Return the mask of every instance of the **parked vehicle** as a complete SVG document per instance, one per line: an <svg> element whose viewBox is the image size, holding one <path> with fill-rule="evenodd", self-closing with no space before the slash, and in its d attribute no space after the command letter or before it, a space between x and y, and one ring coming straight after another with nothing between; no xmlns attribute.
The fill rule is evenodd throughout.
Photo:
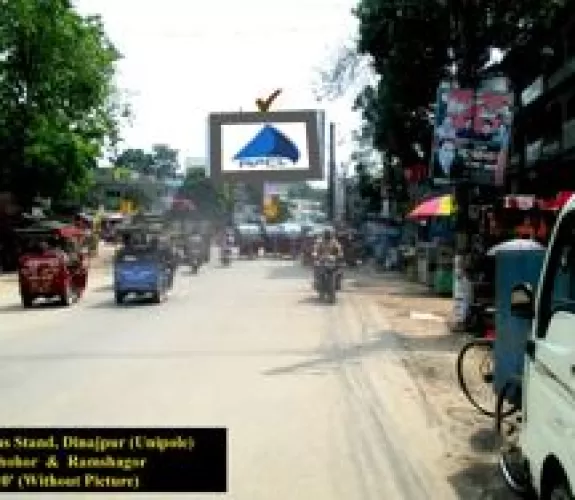
<svg viewBox="0 0 575 500"><path fill-rule="evenodd" d="M58 299L62 305L68 306L77 301L83 294L86 287L88 272L87 255L81 252L79 245L74 236L78 230L72 227L59 229L37 228L33 227L16 231L24 249L19 259L18 273L20 294L23 307L30 308L37 298Z"/></svg>
<svg viewBox="0 0 575 500"><path fill-rule="evenodd" d="M565 205L559 216L550 241L539 280L538 290L536 294L529 284L521 284L514 287L511 298L511 311L516 317L533 319L531 335L527 343L525 363L521 387L521 418L517 447L502 453L500 463L504 475L510 486L516 490L525 491L531 488L537 496L545 500L558 499L573 499L575 490L575 246L575 197Z"/></svg>

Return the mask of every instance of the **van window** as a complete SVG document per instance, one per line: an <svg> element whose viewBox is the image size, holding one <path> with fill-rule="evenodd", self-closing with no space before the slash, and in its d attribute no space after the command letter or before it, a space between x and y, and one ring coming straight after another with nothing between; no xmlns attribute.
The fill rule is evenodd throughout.
<svg viewBox="0 0 575 500"><path fill-rule="evenodd" d="M575 213L568 215L561 224L550 255L547 272L543 284L539 309L539 318L538 337L545 337L548 324L556 310L570 311L575 315Z"/></svg>

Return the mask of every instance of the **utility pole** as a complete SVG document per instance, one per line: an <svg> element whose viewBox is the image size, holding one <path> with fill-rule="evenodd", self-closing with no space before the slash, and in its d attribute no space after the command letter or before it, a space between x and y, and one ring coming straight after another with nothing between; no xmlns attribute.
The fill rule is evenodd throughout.
<svg viewBox="0 0 575 500"><path fill-rule="evenodd" d="M330 121L329 136L329 147L328 174L328 214L329 220L334 221L336 216L335 211L335 203L336 195L335 197L336 185L336 158L335 154L336 134L335 123Z"/></svg>

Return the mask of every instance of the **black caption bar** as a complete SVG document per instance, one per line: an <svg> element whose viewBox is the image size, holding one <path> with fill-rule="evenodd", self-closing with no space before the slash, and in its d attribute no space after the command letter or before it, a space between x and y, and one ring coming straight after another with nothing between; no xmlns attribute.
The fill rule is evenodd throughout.
<svg viewBox="0 0 575 500"><path fill-rule="evenodd" d="M54 429L38 428L17 429L13 428L0 428L0 492L70 492L74 491L95 492L222 493L227 492L227 430L223 428L61 428Z"/></svg>

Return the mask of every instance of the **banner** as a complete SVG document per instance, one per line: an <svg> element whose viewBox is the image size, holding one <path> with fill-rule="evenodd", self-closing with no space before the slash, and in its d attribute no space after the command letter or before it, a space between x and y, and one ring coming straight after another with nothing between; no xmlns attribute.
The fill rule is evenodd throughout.
<svg viewBox="0 0 575 500"><path fill-rule="evenodd" d="M264 183L263 202L263 214L268 222L272 222L278 217L279 213L279 196L281 189L279 185L271 183Z"/></svg>
<svg viewBox="0 0 575 500"><path fill-rule="evenodd" d="M435 184L448 184L455 180L464 176L478 184L502 185L511 131L513 97L511 93L492 90L450 89L444 87L439 89L434 136L433 152L431 166L431 175Z"/></svg>

